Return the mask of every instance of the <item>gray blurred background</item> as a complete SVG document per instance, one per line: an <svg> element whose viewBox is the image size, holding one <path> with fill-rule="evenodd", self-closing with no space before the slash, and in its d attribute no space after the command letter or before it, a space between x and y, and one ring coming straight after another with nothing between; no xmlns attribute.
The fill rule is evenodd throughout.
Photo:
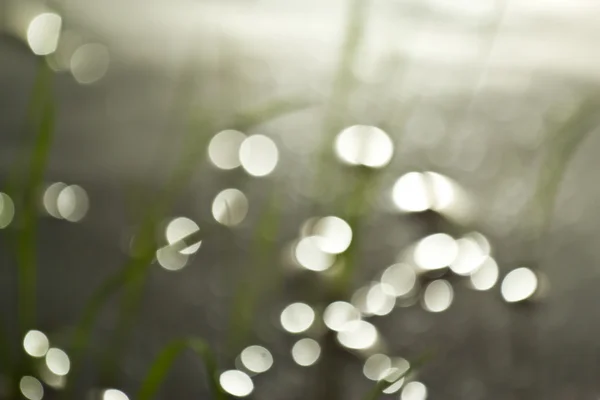
<svg viewBox="0 0 600 400"><path fill-rule="evenodd" d="M0 42L0 182L7 182L10 171L27 144L21 133L40 57L33 54L24 35L33 16L46 11L59 12L69 43L48 60L56 71L53 93L59 112L45 181L80 185L89 196L89 211L78 224L51 217L40 206L38 325L56 345L67 347L69 333L91 291L126 260L135 212L152 197L131 197L135 189L152 191L165 185L169 169L176 164L189 123L208 112L218 121L213 136L237 115L279 99L299 99L308 105L253 126L246 134L267 134L280 149L276 171L264 178L252 177L241 168L224 172L207 159L199 162L190 184L176 203L171 217L186 215L207 232L200 249L183 271L173 272L154 266L147 282L140 312L115 378L110 382L98 382L92 362L78 387L83 388L118 387L132 397L159 349L174 337L202 335L217 349L221 369L235 368L233 357L224 350L229 308L240 281L253 280L247 272L255 231L273 193L279 193L283 215L276 243L269 289L261 292L250 342L269 348L275 360L272 370L254 378L254 399L291 399L318 398L311 390L324 378L317 365L306 368L295 364L289 352L296 338L281 329L278 314L291 301L321 301L319 275L289 267L286 252L307 217L338 214L336 199L351 195L349 172L331 157L335 176L325 193L310 195L323 134L322 123L344 43L350 1L285 0L171 1L0 0L3 26ZM358 288L378 278L406 247L442 227L455 237L476 229L487 237L500 270L499 282L490 290L474 291L466 278L448 278L454 289L453 303L441 314L425 311L418 294L385 316L368 318L377 328L389 354L409 359L432 347L437 353L417 374L432 399L599 399L600 322L596 315L600 282L596 244L600 240L596 152L600 149L600 137L590 133L568 164L557 196L550 228L539 238L532 233L536 215L530 204L545 162L547 136L574 113L584 99L596 93L599 75L600 4L589 0L387 0L371 0L364 9L364 28L351 69L354 80L341 125L379 125L395 142L394 158L378 175L361 229L359 267L353 287ZM457 222L434 213L400 214L388 199L395 180L409 171L434 171L451 178L468 196L468 219ZM160 391L160 399L209 398L197 360L187 354L178 361ZM19 340L16 324L16 274L8 240L3 234L0 238L0 314L11 338ZM523 266L535 269L544 284L544 292L531 301L510 305L501 296L501 280L510 270ZM248 197L249 215L235 228L219 227L210 211L214 197L224 188L239 188ZM365 355L339 356L344 370L338 373L344 399L356 399L372 385L362 374ZM89 84L66 61L80 45L91 43L103 48L100 71ZM101 353L117 320L117 300L100 315L92 348ZM53 399L60 391L48 387L45 398Z"/></svg>

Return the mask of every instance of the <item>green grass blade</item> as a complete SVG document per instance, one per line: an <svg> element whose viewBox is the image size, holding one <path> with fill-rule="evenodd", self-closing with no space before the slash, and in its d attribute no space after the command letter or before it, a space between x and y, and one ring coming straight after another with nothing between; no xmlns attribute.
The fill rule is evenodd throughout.
<svg viewBox="0 0 600 400"><path fill-rule="evenodd" d="M160 386L177 358L184 350L189 349L195 352L201 359L205 368L209 386L215 400L220 400L228 398L220 387L218 381L217 368L215 358L209 346L204 340L196 338L192 338L173 341L162 350L155 360L147 374L142 384L137 396L137 400L150 400L155 396Z"/></svg>
<svg viewBox="0 0 600 400"><path fill-rule="evenodd" d="M571 161L575 158L577 151L588 137L600 126L600 98L591 98L584 101L580 108L562 125L548 139L545 158L541 166L534 195L532 199L530 213L539 218L534 225L535 232L533 236L539 240L548 230L551 223L556 201L563 178Z"/></svg>
<svg viewBox="0 0 600 400"><path fill-rule="evenodd" d="M55 121L55 113L53 101L48 98L43 110L38 126L34 145L31 156L29 170L25 182L25 189L23 201L22 224L20 231L17 237L17 249L19 292L19 318L22 333L35 327L36 301L36 267L36 237L38 204L37 193L42 184L52 140Z"/></svg>
<svg viewBox="0 0 600 400"><path fill-rule="evenodd" d="M268 266L277 265L272 259L276 243L274 239L279 229L281 216L280 197L275 190L262 214L255 232L252 259L252 267L239 279L229 314L229 325L228 352L233 355L243 346L249 335L252 328L252 321L261 298L260 294L268 292L268 285L272 285L277 279L276 272Z"/></svg>

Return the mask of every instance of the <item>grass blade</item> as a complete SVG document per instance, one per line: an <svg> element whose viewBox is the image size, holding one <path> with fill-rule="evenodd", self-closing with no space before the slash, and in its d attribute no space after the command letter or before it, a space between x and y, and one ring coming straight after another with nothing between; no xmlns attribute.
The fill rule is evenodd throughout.
<svg viewBox="0 0 600 400"><path fill-rule="evenodd" d="M34 146L31 155L29 168L24 185L22 224L17 240L18 279L19 283L19 316L21 329L23 333L34 327L36 310L36 245L37 211L38 207L37 192L42 184L52 140L55 117L54 105L48 94L37 129Z"/></svg>
<svg viewBox="0 0 600 400"><path fill-rule="evenodd" d="M144 380L136 398L139 400L150 400L155 396L160 386L176 359L184 350L189 349L193 351L200 357L203 362L208 380L209 387L213 395L216 400L227 399L218 382L217 369L215 358L209 346L204 340L197 338L192 338L173 341L164 348L157 357L147 374Z"/></svg>

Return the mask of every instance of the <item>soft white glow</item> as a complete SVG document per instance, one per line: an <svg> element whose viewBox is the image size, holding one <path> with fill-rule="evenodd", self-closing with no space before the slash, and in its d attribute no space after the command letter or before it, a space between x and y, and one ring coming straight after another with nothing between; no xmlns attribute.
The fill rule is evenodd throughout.
<svg viewBox="0 0 600 400"><path fill-rule="evenodd" d="M167 270L172 271L176 271L180 270L186 266L189 259L189 255L178 251L174 247L166 246L156 251L156 258L160 266Z"/></svg>
<svg viewBox="0 0 600 400"><path fill-rule="evenodd" d="M432 208L437 211L442 212L446 210L454 204L457 196L456 191L457 185L447 177L434 172L426 172L427 176L431 185L431 189L434 195L434 198Z"/></svg>
<svg viewBox="0 0 600 400"><path fill-rule="evenodd" d="M392 365L390 369L385 373L385 380L389 382L395 382L383 390L383 393L388 394L397 393L403 385L405 381L405 376L410 367L410 365L408 361L402 358L393 358L392 361Z"/></svg>
<svg viewBox="0 0 600 400"><path fill-rule="evenodd" d="M129 400L128 396L123 392L119 390L115 389L108 389L104 391L102 396L102 400Z"/></svg>
<svg viewBox="0 0 600 400"><path fill-rule="evenodd" d="M294 360L298 365L303 366L310 366L314 364L320 357L321 349L319 343L312 339L308 338L303 338L305 339L301 339L295 343L292 349L292 356Z"/></svg>
<svg viewBox="0 0 600 400"><path fill-rule="evenodd" d="M37 357L37 358L45 356L49 349L49 341L47 337L43 332L36 330L30 330L25 336L23 342L23 346L26 353L33 357Z"/></svg>
<svg viewBox="0 0 600 400"><path fill-rule="evenodd" d="M458 247L458 252L456 257L450 266L451 270L456 274L466 276L474 272L480 267L487 257L487 255L475 240L466 237L457 240L456 243Z"/></svg>
<svg viewBox="0 0 600 400"><path fill-rule="evenodd" d="M48 213L50 215L55 218L63 218L60 214L57 205L57 201L60 194L67 186L65 183L60 182L56 182L48 186L44 193L43 197L43 201L44 207Z"/></svg>
<svg viewBox="0 0 600 400"><path fill-rule="evenodd" d="M531 297L536 291L538 287L538 279L534 272L527 268L522 267L513 270L507 274L502 283L501 288L501 293L506 302L517 302L525 300Z"/></svg>
<svg viewBox="0 0 600 400"><path fill-rule="evenodd" d="M323 271L328 269L335 263L335 257L329 253L323 252L319 246L318 238L314 236L310 236L301 239L297 244L295 248L295 257L299 264L305 268L314 271Z"/></svg>
<svg viewBox="0 0 600 400"><path fill-rule="evenodd" d="M46 354L46 364L49 370L55 374L61 376L68 374L70 367L70 361L68 356L63 350L56 348L50 348Z"/></svg>
<svg viewBox="0 0 600 400"><path fill-rule="evenodd" d="M63 188L58 195L56 202L56 210L61 217L71 222L78 222L87 214L89 207L89 199L86 191L81 187L77 185L72 185Z"/></svg>
<svg viewBox="0 0 600 400"><path fill-rule="evenodd" d="M426 288L423 297L423 305L428 311L435 312L442 312L449 308L453 300L454 295L452 287L446 280L437 280L430 283Z"/></svg>
<svg viewBox="0 0 600 400"><path fill-rule="evenodd" d="M108 49L103 45L95 43L85 44L76 49L71 58L70 67L72 74L76 81L82 84L91 84L101 79L105 75L108 70L110 59L110 55Z"/></svg>
<svg viewBox="0 0 600 400"><path fill-rule="evenodd" d="M320 219L315 224L313 230L317 240L317 244L321 250L328 253L337 254L344 252L350 245L352 238L352 230L349 224L342 219L334 216L329 216Z"/></svg>
<svg viewBox="0 0 600 400"><path fill-rule="evenodd" d="M215 166L221 169L228 170L233 169L240 166L240 158L239 153L241 145L246 138L246 135L241 132L234 130L225 130L216 134L211 140L208 147L208 152L210 160Z"/></svg>
<svg viewBox="0 0 600 400"><path fill-rule="evenodd" d="M39 367L39 376L45 384L55 389L61 389L65 387L66 383L66 376L60 376L55 374L49 370L47 366L44 364Z"/></svg>
<svg viewBox="0 0 600 400"><path fill-rule="evenodd" d="M314 311L311 307L304 303L294 303L287 306L281 313L280 320L282 327L287 331L291 333L300 333L306 331L313 324L315 317Z"/></svg>
<svg viewBox="0 0 600 400"><path fill-rule="evenodd" d="M245 218L248 211L248 201L244 193L237 189L231 188L221 191L215 198L212 205L212 214L216 221L224 225L229 226L239 225Z"/></svg>
<svg viewBox="0 0 600 400"><path fill-rule="evenodd" d="M391 360L388 356L381 354L374 354L368 358L365 362L363 369L363 374L369 379L374 381L378 381L386 377L388 372L392 365Z"/></svg>
<svg viewBox="0 0 600 400"><path fill-rule="evenodd" d="M36 16L30 23L27 32L27 40L30 47L34 54L39 55L48 55L54 52L57 48L61 30L62 23L62 19L58 14L52 13L43 13Z"/></svg>
<svg viewBox="0 0 600 400"><path fill-rule="evenodd" d="M337 301L328 305L323 314L323 319L326 326L333 331L339 331L343 328L345 324L351 321L355 321L360 319L360 312L352 304L341 301Z"/></svg>
<svg viewBox="0 0 600 400"><path fill-rule="evenodd" d="M367 294L366 302L366 306L369 314L373 314L381 316L389 314L393 309L397 298L391 294L394 289L384 284L375 284L371 286Z"/></svg>
<svg viewBox="0 0 600 400"><path fill-rule="evenodd" d="M263 373L267 371L272 367L273 363L273 358L270 352L265 348L261 346L254 345L248 347L243 350L240 356L241 361L245 368L255 373Z"/></svg>
<svg viewBox="0 0 600 400"><path fill-rule="evenodd" d="M44 390L41 382L37 379L31 376L25 376L20 379L19 386L21 392L24 397L30 400L42 400L44 394Z"/></svg>
<svg viewBox="0 0 600 400"><path fill-rule="evenodd" d="M348 322L338 333L337 336L338 341L345 347L352 349L366 349L372 346L376 343L378 336L377 330L371 323L361 320Z"/></svg>
<svg viewBox="0 0 600 400"><path fill-rule="evenodd" d="M15 209L14 204L11 198L6 194L0 192L0 229L6 228L12 221L14 217Z"/></svg>
<svg viewBox="0 0 600 400"><path fill-rule="evenodd" d="M458 251L458 246L455 240L449 235L442 233L438 233L423 238L417 245L414 251L414 261L419 267L425 270L431 270L440 269L449 266L456 258Z"/></svg>
<svg viewBox="0 0 600 400"><path fill-rule="evenodd" d="M244 140L240 147L239 154L240 161L242 166L246 172L253 176L260 177L268 175L275 169L279 159L279 154L277 146L269 137L262 135L252 135Z"/></svg>
<svg viewBox="0 0 600 400"><path fill-rule="evenodd" d="M245 397L251 394L254 388L253 382L249 376L245 373L241 371L237 370L229 370L224 372L220 375L219 380L220 384L224 391L234 396L239 397Z"/></svg>
<svg viewBox="0 0 600 400"><path fill-rule="evenodd" d="M389 294L398 297L406 295L412 291L416 283L416 274L414 270L410 265L399 263L400 264L395 264L387 268L382 275L381 280L383 290Z"/></svg>
<svg viewBox="0 0 600 400"><path fill-rule="evenodd" d="M405 212L421 212L428 209L433 205L432 200L427 183L422 173L414 172L409 172L398 179L393 186L392 195L392 200L398 209Z"/></svg>
<svg viewBox="0 0 600 400"><path fill-rule="evenodd" d="M184 217L178 217L171 221L167 226L165 234L167 242L171 245L178 242L183 239L196 232L199 231L199 226L195 222L188 218ZM194 254L200 247L202 241L199 241L180 251L183 254Z"/></svg>
<svg viewBox="0 0 600 400"><path fill-rule="evenodd" d="M374 168L380 168L386 166L390 161L393 155L394 147L393 143L389 136L383 131L377 127L361 125L356 125L347 128L338 134L335 143L335 151L339 158L344 162L351 165L361 165Z"/></svg>
<svg viewBox="0 0 600 400"><path fill-rule="evenodd" d="M470 278L472 286L477 290L483 291L491 289L496 283L498 279L499 273L499 269L497 264L495 260L491 257L487 257L486 259L480 267L480 268L471 274Z"/></svg>
<svg viewBox="0 0 600 400"><path fill-rule="evenodd" d="M406 384L402 392L400 400L427 400L427 390L426 386L422 383L417 381L413 381Z"/></svg>

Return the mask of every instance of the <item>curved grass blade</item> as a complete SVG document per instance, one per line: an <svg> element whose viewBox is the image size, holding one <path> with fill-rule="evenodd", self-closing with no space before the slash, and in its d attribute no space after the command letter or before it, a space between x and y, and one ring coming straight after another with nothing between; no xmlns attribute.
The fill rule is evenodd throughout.
<svg viewBox="0 0 600 400"><path fill-rule="evenodd" d="M600 126L600 98L589 98L583 102L579 110L548 139L546 156L541 168L533 198L531 203L532 215L538 215L540 219L536 225L537 231L534 236L539 240L549 229L561 183L570 163L574 158L578 150L588 136ZM539 213L535 213L535 209L539 210Z"/></svg>
<svg viewBox="0 0 600 400"><path fill-rule="evenodd" d="M153 363L144 380L136 398L139 400L150 400L155 396L159 388L176 359L184 350L189 349L193 351L200 357L203 362L208 380L209 387L215 399L218 400L226 399L227 397L220 387L218 382L216 360L209 346L204 340L197 338L191 338L189 339L182 339L174 341L164 347Z"/></svg>
<svg viewBox="0 0 600 400"><path fill-rule="evenodd" d="M23 201L22 225L17 238L17 248L19 295L19 312L20 324L22 333L35 326L37 265L36 257L37 203L37 192L42 183L51 146L55 120L55 112L54 105L48 93L37 130L34 146L31 154L29 170L24 183L25 187Z"/></svg>

